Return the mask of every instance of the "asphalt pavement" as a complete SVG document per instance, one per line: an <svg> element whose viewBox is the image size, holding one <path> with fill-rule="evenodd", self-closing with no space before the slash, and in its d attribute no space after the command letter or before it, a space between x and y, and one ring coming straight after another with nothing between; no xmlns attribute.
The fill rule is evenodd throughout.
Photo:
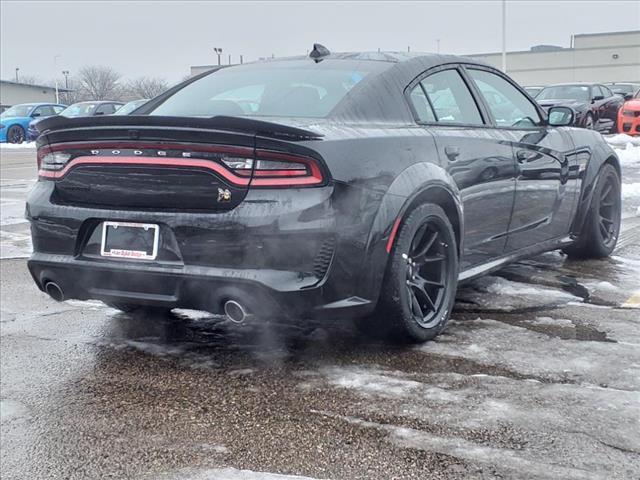
<svg viewBox="0 0 640 480"><path fill-rule="evenodd" d="M55 302L36 289L25 267L29 249L28 226L22 219L24 196L35 179L34 151L27 149L0 149L2 209L0 277L0 470L2 479L149 479L276 480L302 477L316 479L640 479L640 217L637 212L640 163L629 155L624 167L625 216L619 246L609 260L572 262L556 251L511 266L460 288L450 326L437 340L418 347L391 346L360 335L351 323L330 320L297 326L259 323L238 326L204 312L175 310L168 316L127 315L95 302Z"/></svg>

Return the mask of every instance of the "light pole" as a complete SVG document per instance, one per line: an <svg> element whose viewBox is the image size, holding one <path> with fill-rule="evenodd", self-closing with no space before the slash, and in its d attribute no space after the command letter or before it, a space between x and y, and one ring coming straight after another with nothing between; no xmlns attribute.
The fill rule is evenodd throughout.
<svg viewBox="0 0 640 480"><path fill-rule="evenodd" d="M440 38L436 39L437 49L437 54L440 54L440 39L438 39Z"/></svg>
<svg viewBox="0 0 640 480"><path fill-rule="evenodd" d="M56 103L60 103L59 100L59 90L57 77L56 76L55 83L55 91ZM57 71L57 59L62 56L58 54L54 56L54 71L58 72Z"/></svg>
<svg viewBox="0 0 640 480"><path fill-rule="evenodd" d="M505 74L507 69L506 62L506 0L502 0L502 70Z"/></svg>
<svg viewBox="0 0 640 480"><path fill-rule="evenodd" d="M214 51L217 55L218 61L218 65L221 65L221 55L223 51L222 48L216 47L213 48Z"/></svg>
<svg viewBox="0 0 640 480"><path fill-rule="evenodd" d="M69 104L69 92L68 79L68 75L71 73L67 70L63 70L62 73L64 75L65 79L65 103Z"/></svg>
<svg viewBox="0 0 640 480"><path fill-rule="evenodd" d="M19 83L19 77L18 73L20 69L18 68L20 67L16 67L15 70L15 77L16 83Z"/></svg>

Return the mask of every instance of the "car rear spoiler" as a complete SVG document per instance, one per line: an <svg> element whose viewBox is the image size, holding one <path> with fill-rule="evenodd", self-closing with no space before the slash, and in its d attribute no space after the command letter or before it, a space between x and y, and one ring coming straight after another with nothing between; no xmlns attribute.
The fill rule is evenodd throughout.
<svg viewBox="0 0 640 480"><path fill-rule="evenodd" d="M316 140L322 138L322 134L308 130L281 124L248 118L227 116L217 116L209 118L136 115L126 115L121 116L97 116L72 118L61 116L55 116L41 120L36 125L39 133L44 134L61 130L76 130L110 128L116 127L129 128L133 131L140 129L161 127L168 128L214 130L218 130L244 133L289 140Z"/></svg>

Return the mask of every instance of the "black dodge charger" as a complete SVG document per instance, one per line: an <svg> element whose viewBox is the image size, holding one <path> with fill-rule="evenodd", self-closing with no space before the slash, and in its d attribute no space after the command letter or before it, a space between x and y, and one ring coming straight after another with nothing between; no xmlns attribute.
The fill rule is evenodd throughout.
<svg viewBox="0 0 640 480"><path fill-rule="evenodd" d="M516 83L498 70L469 59L451 56L386 53L333 54L318 45L309 56L229 67L188 80L146 104L132 115L69 119L57 117L39 123L38 158L39 180L28 198L26 214L31 223L34 252L28 264L37 286L56 299L99 299L121 310L185 307L218 312L239 323L247 317L311 318L358 317L362 327L415 343L431 339L443 329L453 307L457 284L525 257L560 248L572 257L597 258L612 253L620 227L620 167L616 155L596 132L562 126L573 122L573 111L565 107L551 108L548 116Z"/></svg>

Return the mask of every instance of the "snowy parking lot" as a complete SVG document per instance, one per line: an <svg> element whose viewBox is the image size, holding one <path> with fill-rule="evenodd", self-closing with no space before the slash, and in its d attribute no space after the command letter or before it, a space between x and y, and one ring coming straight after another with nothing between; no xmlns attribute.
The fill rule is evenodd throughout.
<svg viewBox="0 0 640 480"><path fill-rule="evenodd" d="M33 285L25 266L31 248L23 201L35 178L34 147L1 147L2 182L0 235L2 296L0 364L2 451L0 469L3 479L96 478L252 480L310 479L495 479L640 479L640 140L618 134L607 138L622 160L623 225L618 246L610 260L570 261L560 252L547 253L466 284L459 291L452 319L444 335L420 347L401 348L361 337L352 324L332 322L302 327L257 324L239 327L204 312L175 310L170 317L128 316L97 302L53 302Z"/></svg>

